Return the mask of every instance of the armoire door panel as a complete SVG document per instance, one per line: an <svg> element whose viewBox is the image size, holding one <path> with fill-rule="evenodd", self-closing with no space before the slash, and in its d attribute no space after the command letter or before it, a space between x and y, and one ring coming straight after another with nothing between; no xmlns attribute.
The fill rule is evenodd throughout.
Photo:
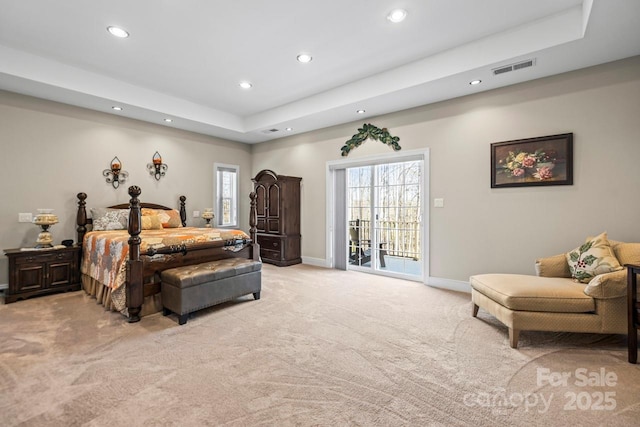
<svg viewBox="0 0 640 427"><path fill-rule="evenodd" d="M273 219L269 218L267 221L268 225L267 230L270 233L279 233L280 231L280 223L279 219Z"/></svg>
<svg viewBox="0 0 640 427"><path fill-rule="evenodd" d="M266 216L266 190L263 185L259 185L255 187L256 197L256 210L258 216Z"/></svg>
<svg viewBox="0 0 640 427"><path fill-rule="evenodd" d="M268 198L269 202L268 209L268 217L278 217L280 214L280 188L278 184L274 184L269 187L268 192Z"/></svg>

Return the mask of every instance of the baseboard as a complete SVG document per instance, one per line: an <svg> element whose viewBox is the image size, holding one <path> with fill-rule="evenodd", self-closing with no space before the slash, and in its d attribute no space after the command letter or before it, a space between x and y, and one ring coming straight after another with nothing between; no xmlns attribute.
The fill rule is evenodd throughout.
<svg viewBox="0 0 640 427"><path fill-rule="evenodd" d="M319 258L309 257L302 256L302 260L303 264L309 265L326 268L330 268L328 262L324 259Z"/></svg>
<svg viewBox="0 0 640 427"><path fill-rule="evenodd" d="M469 282L455 280L442 278L432 277L427 278L427 285L434 287L456 291L470 293L471 289Z"/></svg>
<svg viewBox="0 0 640 427"><path fill-rule="evenodd" d="M460 292L471 293L471 288L469 282L433 277L429 277L425 284L433 287L451 290ZM330 267L325 259L303 256L302 259L303 264L326 268Z"/></svg>

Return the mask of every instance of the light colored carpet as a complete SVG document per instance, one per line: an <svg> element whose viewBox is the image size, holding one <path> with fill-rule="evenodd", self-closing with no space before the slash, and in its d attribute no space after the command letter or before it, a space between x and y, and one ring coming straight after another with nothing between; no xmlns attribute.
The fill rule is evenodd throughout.
<svg viewBox="0 0 640 427"><path fill-rule="evenodd" d="M625 337L612 335L522 332L519 350L509 348L506 329L482 310L477 319L471 317L470 295L435 289L421 284L359 273L327 270L301 265L283 268L264 265L262 300L248 297L194 314L185 326L178 326L175 316L152 315L130 325L117 313L106 312L82 292L53 295L0 306L0 426L173 426L221 425L230 426L334 426L473 425L477 426L538 425L638 425L640 418L640 365L627 364ZM581 372L596 378L604 370L608 385L582 385ZM545 379L564 372L571 374L566 383L551 384Z"/></svg>

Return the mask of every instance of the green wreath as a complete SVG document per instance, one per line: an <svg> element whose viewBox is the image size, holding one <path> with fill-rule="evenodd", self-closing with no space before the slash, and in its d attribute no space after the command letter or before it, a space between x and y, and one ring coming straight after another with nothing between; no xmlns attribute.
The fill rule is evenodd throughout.
<svg viewBox="0 0 640 427"><path fill-rule="evenodd" d="M391 136L386 128L381 129L371 124L363 124L362 128L358 128L358 132L349 139L341 149L341 156L347 156L352 149L359 147L362 143L368 139L372 139L377 140L385 144L390 146L393 150L397 151L401 149L400 145L398 143L400 137Z"/></svg>

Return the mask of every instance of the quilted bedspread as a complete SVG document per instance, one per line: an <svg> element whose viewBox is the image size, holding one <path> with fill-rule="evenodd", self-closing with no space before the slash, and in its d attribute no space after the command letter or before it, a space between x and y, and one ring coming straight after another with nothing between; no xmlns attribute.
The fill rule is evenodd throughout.
<svg viewBox="0 0 640 427"><path fill-rule="evenodd" d="M91 231L85 235L83 245L83 255L81 265L81 272L93 278L109 288L116 289L123 285L126 279L126 262L129 250L128 241L130 236L126 230L116 230L114 231ZM143 254L150 248L160 248L174 245L245 239L249 239L248 235L240 230L207 228L182 227L178 228L168 228L160 230L143 230L140 234L142 241L140 250ZM154 257L157 261L162 261L162 255Z"/></svg>

